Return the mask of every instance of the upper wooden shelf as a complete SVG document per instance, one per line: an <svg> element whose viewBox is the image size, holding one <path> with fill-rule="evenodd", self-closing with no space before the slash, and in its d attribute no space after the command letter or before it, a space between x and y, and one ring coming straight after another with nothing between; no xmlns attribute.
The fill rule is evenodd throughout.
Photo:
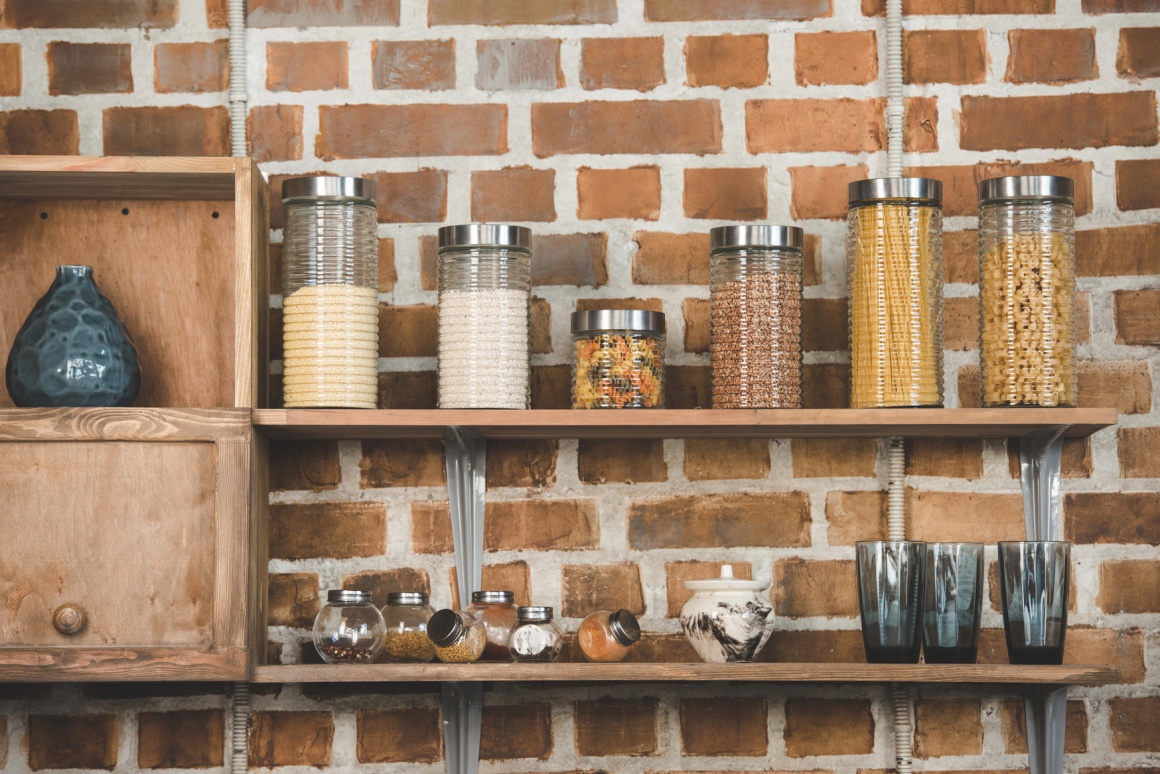
<svg viewBox="0 0 1160 774"><path fill-rule="evenodd" d="M1117 682L1120 676L1117 670L1104 666L1073 665L1051 666L1027 666L999 664L947 665L904 665L849 663L768 663L746 664L670 663L625 663L607 664L585 663L522 664L509 662L480 662L472 664L283 665L255 667L251 681L258 683L435 682L659 682L678 681L701 682L743 681L765 682L956 683L995 684L1056 684L1103 685Z"/></svg>
<svg viewBox="0 0 1160 774"><path fill-rule="evenodd" d="M88 199L227 200L236 198L237 178L249 175L254 166L249 159L202 157L89 157L67 156L5 156L0 161L0 199ZM167 251L176 245L165 243Z"/></svg>
<svg viewBox="0 0 1160 774"><path fill-rule="evenodd" d="M258 409L253 412L253 423L273 438L350 439L379 438L441 438L446 427L463 426L491 439L520 438L590 438L829 437L942 437L1005 438L1022 436L1052 426L1068 426L1067 437L1085 437L1116 422L1115 408L1056 409L1052 408L998 408L994 409L746 409L728 410L694 409L634 410L437 410Z"/></svg>

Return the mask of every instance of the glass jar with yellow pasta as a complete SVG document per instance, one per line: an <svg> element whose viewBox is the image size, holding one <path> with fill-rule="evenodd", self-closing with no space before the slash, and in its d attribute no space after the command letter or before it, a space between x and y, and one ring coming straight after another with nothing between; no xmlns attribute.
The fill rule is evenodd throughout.
<svg viewBox="0 0 1160 774"><path fill-rule="evenodd" d="M880 178L853 182L849 186L847 245L850 300L851 391L850 400L852 408L927 406L943 405L943 343L941 182L925 178Z"/></svg>
<svg viewBox="0 0 1160 774"><path fill-rule="evenodd" d="M603 309L572 313L571 325L574 354L572 372L572 409L625 408L663 408L665 395L664 353L665 347L665 317L663 313L641 310Z"/></svg>
<svg viewBox="0 0 1160 774"><path fill-rule="evenodd" d="M1077 390L1075 350L1074 182L1069 178L1057 176L1013 176L983 180L979 185L980 209L979 247L980 263L980 312L982 405L987 406L1075 406Z"/></svg>

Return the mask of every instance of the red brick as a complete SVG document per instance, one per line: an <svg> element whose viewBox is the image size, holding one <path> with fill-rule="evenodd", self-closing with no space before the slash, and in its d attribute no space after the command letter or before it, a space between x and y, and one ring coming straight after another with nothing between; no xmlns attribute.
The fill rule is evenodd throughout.
<svg viewBox="0 0 1160 774"><path fill-rule="evenodd" d="M499 589L513 591L516 605L531 605L533 598L529 567L526 562L517 561L503 564L487 564L483 566L481 587L485 589ZM456 569L452 567L449 572L451 607L456 609L460 608Z"/></svg>
<svg viewBox="0 0 1160 774"><path fill-rule="evenodd" d="M660 214L661 200L660 169L655 166L638 166L627 169L595 169L581 166L577 172L578 218L585 220L622 218L630 219L657 220Z"/></svg>
<svg viewBox="0 0 1160 774"><path fill-rule="evenodd" d="M492 91L546 90L558 88L565 84L560 63L560 39L488 39L477 41L477 62L476 87L481 90Z"/></svg>
<svg viewBox="0 0 1160 774"><path fill-rule="evenodd" d="M627 609L636 615L643 615L646 611L641 583L640 568L636 563L604 565L564 565L561 569L562 606L559 615L568 618L582 618L594 610L606 610Z"/></svg>
<svg viewBox="0 0 1160 774"><path fill-rule="evenodd" d="M380 339L379 343L380 357L431 357L437 355L438 341L437 306L425 304L406 306L399 306L380 304L379 327Z"/></svg>
<svg viewBox="0 0 1160 774"><path fill-rule="evenodd" d="M770 475L771 463L768 439L727 438L715 439L686 439L683 468L686 477L689 481L735 479L765 479Z"/></svg>
<svg viewBox="0 0 1160 774"><path fill-rule="evenodd" d="M11 28L169 28L176 25L178 11L177 0L108 0L96 3L78 3L73 0L7 0L1 26Z"/></svg>
<svg viewBox="0 0 1160 774"><path fill-rule="evenodd" d="M785 99L751 100L746 103L746 147L751 153L772 152L812 152L817 151L872 152L885 149L887 136L884 116L885 98L861 99L840 98L836 99ZM904 125L904 145L907 150L918 152L937 150L937 101L934 97L907 98Z"/></svg>
<svg viewBox="0 0 1160 774"><path fill-rule="evenodd" d="M565 365L533 366L532 371L532 409L571 409L571 380L570 365Z"/></svg>
<svg viewBox="0 0 1160 774"><path fill-rule="evenodd" d="M667 598L667 616L674 618L678 617L683 606L692 596L692 592L685 588L685 582L719 577L724 562L684 561L682 562L666 562L665 567ZM751 579L752 575L750 562L731 562L734 576L738 578Z"/></svg>
<svg viewBox="0 0 1160 774"><path fill-rule="evenodd" d="M1055 12L1055 0L903 0L903 13L907 15L953 15L1000 14L1005 15L1050 14ZM886 0L862 0L862 13L867 16L884 16Z"/></svg>
<svg viewBox="0 0 1160 774"><path fill-rule="evenodd" d="M575 749L578 756L643 756L656 755L658 751L658 700L654 698L606 699L575 702L573 714Z"/></svg>
<svg viewBox="0 0 1160 774"><path fill-rule="evenodd" d="M387 595L393 592L416 592L431 593L431 585L426 570L403 567L397 567L384 571L366 571L342 576L342 588L367 591L371 593L374 603L381 607L387 604Z"/></svg>
<svg viewBox="0 0 1160 774"><path fill-rule="evenodd" d="M871 709L871 702L867 700L831 700L790 698L785 701L785 722L784 735L786 754L793 758L821 755L843 755L866 754L873 752L875 727Z"/></svg>
<svg viewBox="0 0 1160 774"><path fill-rule="evenodd" d="M1112 749L1117 752L1160 752L1160 736L1155 732L1160 725L1160 696L1149 696L1137 698L1116 697L1108 700L1108 711L1112 745Z"/></svg>
<svg viewBox="0 0 1160 774"><path fill-rule="evenodd" d="M1083 0L1082 9L1085 14L1130 13L1152 13L1160 11L1160 2L1156 0Z"/></svg>
<svg viewBox="0 0 1160 774"><path fill-rule="evenodd" d="M105 109L103 116L105 155L209 156L229 156L229 117L226 107L175 106L171 107L122 107Z"/></svg>
<svg viewBox="0 0 1160 774"><path fill-rule="evenodd" d="M690 698L680 700L680 725L682 754L692 756L765 756L768 751L768 705L764 698Z"/></svg>
<svg viewBox="0 0 1160 774"><path fill-rule="evenodd" d="M992 543L1004 540L1022 540L1025 534L1021 496L1017 494L999 494L930 492L907 489L907 505L912 533L912 539L932 541L968 541Z"/></svg>
<svg viewBox="0 0 1160 774"><path fill-rule="evenodd" d="M658 298L577 298L575 304L575 311L588 311L609 308L663 312L663 300Z"/></svg>
<svg viewBox="0 0 1160 774"><path fill-rule="evenodd" d="M1117 160L1116 165L1116 181L1117 203L1121 211L1160 208L1160 159L1136 159L1134 160Z"/></svg>
<svg viewBox="0 0 1160 774"><path fill-rule="evenodd" d="M1025 163L1005 160L981 163L971 166L929 166L905 168L904 174L934 178L943 182L943 211L946 216L976 216L978 212L978 183L989 178L1012 175L1060 175L1072 178L1075 183L1075 207L1077 215L1088 214L1092 211L1092 163L1068 158L1042 163ZM977 232L959 232L966 243L964 260L972 260L975 264L973 277L953 279L949 274L946 281L962 281L977 282Z"/></svg>
<svg viewBox="0 0 1160 774"><path fill-rule="evenodd" d="M428 20L431 26L469 24L492 25L547 24L611 24L617 21L616 0L560 0L556 2L529 2L525 0L430 0Z"/></svg>
<svg viewBox="0 0 1160 774"><path fill-rule="evenodd" d="M250 156L257 162L297 160L302 159L303 145L303 107L294 105L280 105L276 106L259 106L250 109L247 124L250 147Z"/></svg>
<svg viewBox="0 0 1160 774"><path fill-rule="evenodd" d="M270 573L267 608L267 621L270 626L283 626L310 629L320 608L319 579L317 573Z"/></svg>
<svg viewBox="0 0 1160 774"><path fill-rule="evenodd" d="M914 438L909 440L907 449L906 474L916 476L941 476L977 480L983 477L983 443L981 439Z"/></svg>
<svg viewBox="0 0 1160 774"><path fill-rule="evenodd" d="M471 208L473 221L552 221L556 219L554 200L555 182L555 170L523 167L471 172Z"/></svg>
<svg viewBox="0 0 1160 774"><path fill-rule="evenodd" d="M802 347L805 352L820 351L844 351L849 349L848 326L848 301L844 298L808 298L803 300L802 309Z"/></svg>
<svg viewBox="0 0 1160 774"><path fill-rule="evenodd" d="M266 88L274 92L296 92L347 88L348 83L347 70L348 50L346 41L326 41L322 42L271 42L266 45L267 65Z"/></svg>
<svg viewBox="0 0 1160 774"><path fill-rule="evenodd" d="M564 154L620 154L687 153L701 155L720 152L722 145L722 123L719 103L712 100L653 101L638 100L613 102L599 101L576 103L538 103L532 105L532 144L535 155L542 157Z"/></svg>
<svg viewBox="0 0 1160 774"><path fill-rule="evenodd" d="M533 440L493 440L488 442L487 487L516 487L543 488L552 486L556 480L556 468L559 444L556 440L537 439Z"/></svg>
<svg viewBox="0 0 1160 774"><path fill-rule="evenodd" d="M1118 72L1122 77L1136 79L1160 77L1160 26L1149 28L1124 28L1120 29L1119 47L1116 63Z"/></svg>
<svg viewBox="0 0 1160 774"><path fill-rule="evenodd" d="M19 96L22 92L22 76L21 45L17 43L1 43L0 48L0 96Z"/></svg>
<svg viewBox="0 0 1160 774"><path fill-rule="evenodd" d="M411 172L382 172L370 176L377 184L376 198L380 223L405 223L440 222L446 219L447 205L447 171L426 168Z"/></svg>
<svg viewBox="0 0 1160 774"><path fill-rule="evenodd" d="M1007 699L1001 705L1001 727L1006 754L1026 755L1028 751L1026 735L1026 726L1025 703L1020 699ZM1078 754L1088 752L1087 743L1088 717L1082 700L1071 700L1066 703L1064 749L1065 753Z"/></svg>
<svg viewBox="0 0 1160 774"><path fill-rule="evenodd" d="M909 83L943 83L966 84L981 83L985 80L988 60L985 39L985 30L908 30L903 33L904 82Z"/></svg>
<svg viewBox="0 0 1160 774"><path fill-rule="evenodd" d="M47 47L49 82L49 94L56 95L127 93L133 91L133 80L131 68L131 49L130 44L50 42Z"/></svg>
<svg viewBox="0 0 1160 774"><path fill-rule="evenodd" d="M599 524L598 503L593 500L525 500L487 502L484 541L487 551L572 549L595 548L599 543ZM448 503L417 503L412 503L412 542L415 553L447 553L452 549Z"/></svg>
<svg viewBox="0 0 1160 774"><path fill-rule="evenodd" d="M391 372L379 374L380 406L384 408L401 409L431 409L436 407L437 387L437 379L434 371L413 371L411 372Z"/></svg>
<svg viewBox="0 0 1160 774"><path fill-rule="evenodd" d="M859 540L879 540L886 538L886 492L875 491L831 492L827 494L825 508L828 525L828 541L830 545L839 545L852 546Z"/></svg>
<svg viewBox="0 0 1160 774"><path fill-rule="evenodd" d="M769 41L768 35L718 35L714 36L690 36L686 39L685 50L687 82L691 87L714 86L724 88L748 88L763 85L769 81L768 57Z"/></svg>
<svg viewBox="0 0 1160 774"><path fill-rule="evenodd" d="M138 766L149 769L204 768L222 766L224 757L222 740L225 732L224 713L220 710L196 710L172 712L141 712L138 717Z"/></svg>
<svg viewBox="0 0 1160 774"><path fill-rule="evenodd" d="M1120 468L1121 478L1160 478L1160 456L1155 452L1160 446L1160 427L1133 427L1117 429L1117 440Z"/></svg>
<svg viewBox="0 0 1160 774"><path fill-rule="evenodd" d="M620 89L632 89L643 92L648 91L665 82L664 63L664 37L649 37L645 38L587 38L582 40L581 49L580 83L585 90L592 90L605 88Z"/></svg>
<svg viewBox="0 0 1160 774"><path fill-rule="evenodd" d="M915 719L914 748L915 757L922 759L953 755L980 755L983 751L983 730L981 720L981 702L977 699L947 699L941 700L921 699L914 703Z"/></svg>
<svg viewBox="0 0 1160 774"><path fill-rule="evenodd" d="M799 558L792 558L774 562L774 586L772 594L776 615L791 618L822 616L827 617L852 617L858 614L855 562L851 560L807 560Z"/></svg>
<svg viewBox="0 0 1160 774"><path fill-rule="evenodd" d="M776 627L767 645L757 656L756 661L763 663L829 663L844 664L865 662L866 658L860 630L784 630Z"/></svg>
<svg viewBox="0 0 1160 774"><path fill-rule="evenodd" d="M271 489L275 491L294 490L322 491L337 488L341 480L337 443L332 441L297 441L281 440L270 444L270 469Z"/></svg>
<svg viewBox="0 0 1160 774"><path fill-rule="evenodd" d="M1119 560L1100 562L1098 606L1107 613L1151 614L1160 612L1160 562L1153 560Z"/></svg>
<svg viewBox="0 0 1160 774"><path fill-rule="evenodd" d="M710 299L698 298L685 298L681 304L684 327L684 339L683 344L685 352L700 353L709 353L711 343L710 306Z"/></svg>
<svg viewBox="0 0 1160 774"><path fill-rule="evenodd" d="M1056 30L1019 29L1008 31L1008 39L1010 51L1005 80L1014 83L1066 83L1093 79L1099 75L1095 55L1095 29L1070 29Z"/></svg>
<svg viewBox="0 0 1160 774"><path fill-rule="evenodd" d="M442 441L419 439L393 439L389 440L366 440L362 442L362 458L360 462L360 488L407 487L441 487L446 485L444 451Z"/></svg>
<svg viewBox="0 0 1160 774"><path fill-rule="evenodd" d="M155 89L158 93L205 93L227 91L229 84L229 69L228 42L224 39L212 42L158 44L154 49Z"/></svg>
<svg viewBox="0 0 1160 774"><path fill-rule="evenodd" d="M357 758L360 763L429 763L442 760L442 730L439 710L435 708L416 707L393 709L360 710L357 714Z"/></svg>
<svg viewBox="0 0 1160 774"><path fill-rule="evenodd" d="M741 3L731 0L645 0L645 18L649 21L702 21L725 20L801 20L832 16L832 0L751 0Z"/></svg>
<svg viewBox="0 0 1160 774"><path fill-rule="evenodd" d="M1076 232L1076 272L1078 276L1096 276L1151 275L1160 274L1160 224L1147 223L1138 225L1081 230Z"/></svg>
<svg viewBox="0 0 1160 774"><path fill-rule="evenodd" d="M707 233L676 234L638 231L632 236L638 247L632 262L632 279L635 284L670 284L709 285L709 242Z"/></svg>
<svg viewBox="0 0 1160 774"><path fill-rule="evenodd" d="M721 168L694 169L684 170L684 210L686 217L700 219L727 220L757 220L766 217L768 206L765 168L745 169Z"/></svg>
<svg viewBox="0 0 1160 774"><path fill-rule="evenodd" d="M27 734L28 766L33 771L48 769L100 769L111 770L117 765L118 751L118 725L116 716L107 714L45 715L33 714L28 716Z"/></svg>
<svg viewBox="0 0 1160 774"><path fill-rule="evenodd" d="M978 284L978 238L976 229L967 231L944 231L943 238L944 278L946 283L957 283ZM944 180L944 213L945 209L946 184Z"/></svg>
<svg viewBox="0 0 1160 774"><path fill-rule="evenodd" d="M629 441L594 439L580 439L578 451L578 474L581 481L588 484L661 482L667 480L668 472L663 453L663 441L659 439L646 439Z"/></svg>
<svg viewBox="0 0 1160 774"><path fill-rule="evenodd" d="M382 503L315 503L271 505L270 510L270 558L275 559L300 559L334 557L376 556L386 551L386 509Z"/></svg>
<svg viewBox="0 0 1160 774"><path fill-rule="evenodd" d="M333 716L330 711L304 712L278 711L274 712L258 711L251 715L249 754L249 766L263 768L282 766L306 766L325 767L331 765L334 730Z"/></svg>
<svg viewBox="0 0 1160 774"><path fill-rule="evenodd" d="M1126 414L1146 414L1152 411L1152 396L1151 379L1147 361L1080 361L1077 370L1078 392L1078 404L1082 407L1111 406Z"/></svg>
<svg viewBox="0 0 1160 774"><path fill-rule="evenodd" d="M320 106L320 132L316 142L316 153L321 159L477 155L499 155L507 152L507 107L500 104L472 104L450 105L428 104L396 105L363 105Z"/></svg>
<svg viewBox="0 0 1160 774"><path fill-rule="evenodd" d="M878 76L878 51L875 31L795 33L794 66L796 83L800 86L821 85L860 85L875 82ZM834 56L835 51L843 52L841 56Z"/></svg>
<svg viewBox="0 0 1160 774"><path fill-rule="evenodd" d="M7 717L0 715L0 766L5 766L7 761L8 737L8 730Z"/></svg>
<svg viewBox="0 0 1160 774"><path fill-rule="evenodd" d="M633 549L761 546L810 546L809 496L800 492L768 492L694 496L681 496L635 500L630 503L628 511L628 539Z"/></svg>
<svg viewBox="0 0 1160 774"><path fill-rule="evenodd" d="M545 760L551 755L553 744L551 725L551 705L544 703L529 703L521 705L486 705L483 709L481 735L480 758L488 761L530 758Z"/></svg>
<svg viewBox="0 0 1160 774"><path fill-rule="evenodd" d="M824 363L820 364L806 364L803 368L803 408L847 408L849 404L849 366L841 363Z"/></svg>
<svg viewBox="0 0 1160 774"><path fill-rule="evenodd" d="M793 472L794 478L871 477L876 476L877 442L872 439L817 438L796 438L791 441Z"/></svg>
<svg viewBox="0 0 1160 774"><path fill-rule="evenodd" d="M600 287L608 283L608 236L604 233L541 235L533 239L532 283L537 286L554 285Z"/></svg>
<svg viewBox="0 0 1160 774"><path fill-rule="evenodd" d="M252 27L290 27L309 28L335 26L399 26L399 0L310 0L250 0L247 4L247 26Z"/></svg>
<svg viewBox="0 0 1160 774"><path fill-rule="evenodd" d="M8 112L0 112L0 154L9 155L77 155L79 151L79 125L76 111L70 110L16 110Z"/></svg>
<svg viewBox="0 0 1160 774"><path fill-rule="evenodd" d="M868 165L861 164L854 166L820 167L789 167L792 192L790 213L795 220L814 219L845 220L848 210L848 183L869 178Z"/></svg>
<svg viewBox="0 0 1160 774"><path fill-rule="evenodd" d="M1155 145L1158 141L1156 93L1151 90L1110 94L1080 93L1065 95L1017 97L963 96L962 101L960 146L965 150L983 151L998 150L1022 150L1028 148L1075 148Z"/></svg>
<svg viewBox="0 0 1160 774"><path fill-rule="evenodd" d="M532 354L550 354L553 350L551 339L551 315L549 301L534 296L531 300L530 317L530 345Z"/></svg>
<svg viewBox="0 0 1160 774"><path fill-rule="evenodd" d="M456 84L454 40L435 40L431 41L374 41L372 51L372 78L374 89L412 89L430 91L454 89Z"/></svg>
<svg viewBox="0 0 1160 774"><path fill-rule="evenodd" d="M1065 531L1069 539L1077 543L1120 544L1141 543L1151 545L1160 545L1160 494L1153 492L1122 492L1118 493L1069 493L1064 496Z"/></svg>

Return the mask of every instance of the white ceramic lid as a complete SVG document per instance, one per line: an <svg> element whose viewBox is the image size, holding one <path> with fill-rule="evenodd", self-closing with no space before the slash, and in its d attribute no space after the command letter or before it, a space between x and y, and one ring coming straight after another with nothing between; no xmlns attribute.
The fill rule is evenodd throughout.
<svg viewBox="0 0 1160 774"><path fill-rule="evenodd" d="M726 564L722 566L720 576L716 578L688 581L684 584L687 590L695 592L702 591L761 591L767 589L771 584L759 581L743 579L734 577L732 565Z"/></svg>

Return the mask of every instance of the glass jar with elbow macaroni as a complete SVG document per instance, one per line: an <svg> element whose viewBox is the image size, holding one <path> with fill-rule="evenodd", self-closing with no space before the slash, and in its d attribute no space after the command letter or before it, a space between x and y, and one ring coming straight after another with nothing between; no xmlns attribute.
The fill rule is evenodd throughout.
<svg viewBox="0 0 1160 774"><path fill-rule="evenodd" d="M943 405L943 343L941 182L925 178L883 178L850 182L847 244L850 302L851 376L850 404L852 408L927 406Z"/></svg>
<svg viewBox="0 0 1160 774"><path fill-rule="evenodd" d="M1077 389L1075 347L1074 182L1070 178L1055 176L1013 176L983 180L979 185L980 215L979 223L981 370L982 406L1076 406Z"/></svg>

